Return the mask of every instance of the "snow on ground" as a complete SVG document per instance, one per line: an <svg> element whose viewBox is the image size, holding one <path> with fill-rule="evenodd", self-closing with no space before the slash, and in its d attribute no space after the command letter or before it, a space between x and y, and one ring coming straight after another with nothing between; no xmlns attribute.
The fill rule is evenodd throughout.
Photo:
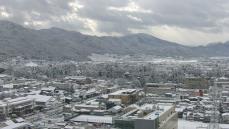
<svg viewBox="0 0 229 129"><path fill-rule="evenodd" d="M198 127L202 127L200 126L205 127L208 125L205 123L194 121L190 121L179 119L178 122L178 129L196 129Z"/></svg>
<svg viewBox="0 0 229 129"><path fill-rule="evenodd" d="M178 129L205 129L200 127L207 127L207 125L209 124L195 121L190 121L179 119L178 122ZM220 124L221 129L229 129L229 124Z"/></svg>
<svg viewBox="0 0 229 129"><path fill-rule="evenodd" d="M37 67L39 65L33 62L28 62L30 63L26 63L25 66L30 67Z"/></svg>

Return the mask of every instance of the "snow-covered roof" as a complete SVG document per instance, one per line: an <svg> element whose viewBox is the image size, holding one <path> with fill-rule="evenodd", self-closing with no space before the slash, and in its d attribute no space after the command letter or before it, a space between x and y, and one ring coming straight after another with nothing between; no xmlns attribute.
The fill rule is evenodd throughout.
<svg viewBox="0 0 229 129"><path fill-rule="evenodd" d="M98 108L100 106L98 105L93 105L79 104L75 104L75 108L76 107L80 108L78 107L83 108Z"/></svg>
<svg viewBox="0 0 229 129"><path fill-rule="evenodd" d="M52 96L48 96L36 94L34 95L28 95L27 98L34 99L34 101L39 102L46 102L51 101L49 100L53 97Z"/></svg>
<svg viewBox="0 0 229 129"><path fill-rule="evenodd" d="M229 116L229 113L223 113L222 116Z"/></svg>
<svg viewBox="0 0 229 129"><path fill-rule="evenodd" d="M108 94L111 95L116 95L129 94L133 93L137 90L135 89L122 89L124 90L119 90L115 92Z"/></svg>
<svg viewBox="0 0 229 129"><path fill-rule="evenodd" d="M186 109L183 107L179 107L181 108L176 108L175 111L178 112L182 112Z"/></svg>
<svg viewBox="0 0 229 129"><path fill-rule="evenodd" d="M156 107L157 108L159 109L153 109L156 110L146 116L145 115L144 119L151 119L152 120L157 118L163 114L171 108L172 108L172 105L170 104L155 104L157 105L151 104L145 104L139 108L144 109L151 108L152 109Z"/></svg>
<svg viewBox="0 0 229 129"><path fill-rule="evenodd" d="M118 105L111 108L113 110L119 111L123 108L122 107Z"/></svg>
<svg viewBox="0 0 229 129"><path fill-rule="evenodd" d="M87 78L84 76L68 76L63 79L67 79L78 80L85 80Z"/></svg>
<svg viewBox="0 0 229 129"><path fill-rule="evenodd" d="M9 77L11 77L9 75L5 74L0 74L0 78Z"/></svg>
<svg viewBox="0 0 229 129"><path fill-rule="evenodd" d="M25 64L26 67L37 67L39 65L35 63L31 61L31 62Z"/></svg>
<svg viewBox="0 0 229 129"><path fill-rule="evenodd" d="M81 115L79 116L78 116L72 119L72 121L79 122L84 122L95 123L99 123L112 124L112 117L110 116L102 116L88 115Z"/></svg>
<svg viewBox="0 0 229 129"><path fill-rule="evenodd" d="M1 126L1 129L14 129L21 128L29 126L29 124L24 122L20 123L15 123L11 120L7 120L9 121L6 121L2 124L3 126ZM5 125L3 125L3 124L4 124Z"/></svg>
<svg viewBox="0 0 229 129"><path fill-rule="evenodd" d="M8 84L4 84L3 87L4 88L13 88L14 84L12 83Z"/></svg>
<svg viewBox="0 0 229 129"><path fill-rule="evenodd" d="M94 88L87 90L86 93L87 94L95 93L96 91L96 89Z"/></svg>
<svg viewBox="0 0 229 129"><path fill-rule="evenodd" d="M45 87L40 90L44 91L53 91L57 88L53 87Z"/></svg>
<svg viewBox="0 0 229 129"><path fill-rule="evenodd" d="M21 123L26 121L22 118L20 117L15 119L17 122L17 123Z"/></svg>
<svg viewBox="0 0 229 129"><path fill-rule="evenodd" d="M220 125L220 129L229 129L229 124L220 124L219 127Z"/></svg>
<svg viewBox="0 0 229 129"><path fill-rule="evenodd" d="M0 106L6 106L7 104L10 105L14 105L27 102L31 102L32 100L32 99L25 97L17 97L19 98L11 99L11 98L0 101Z"/></svg>
<svg viewBox="0 0 229 129"><path fill-rule="evenodd" d="M107 101L114 102L121 102L121 99L110 99Z"/></svg>

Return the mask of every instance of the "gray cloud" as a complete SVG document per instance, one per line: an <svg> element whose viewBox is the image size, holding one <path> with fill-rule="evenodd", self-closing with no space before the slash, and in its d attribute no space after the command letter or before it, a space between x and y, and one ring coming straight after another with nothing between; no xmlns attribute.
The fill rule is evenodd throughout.
<svg viewBox="0 0 229 129"><path fill-rule="evenodd" d="M89 34L104 35L120 35L139 32L148 33L168 40L180 42L184 44L189 44L193 43L198 44L219 41L224 41L229 40L229 0L178 0L174 1L168 0L0 0L0 19L8 20L30 27L38 29L53 27L53 26L71 30L74 30ZM191 32L194 35L190 35Z"/></svg>

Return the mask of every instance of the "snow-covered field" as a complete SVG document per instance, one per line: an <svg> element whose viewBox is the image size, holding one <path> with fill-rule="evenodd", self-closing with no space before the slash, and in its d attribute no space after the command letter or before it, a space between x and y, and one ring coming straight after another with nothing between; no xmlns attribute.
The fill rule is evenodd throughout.
<svg viewBox="0 0 229 129"><path fill-rule="evenodd" d="M200 127L207 127L207 123L198 122L196 121L190 121L179 119L178 122L178 129L205 129ZM229 124L220 124L220 125L222 128L223 129L229 129Z"/></svg>
<svg viewBox="0 0 229 129"><path fill-rule="evenodd" d="M208 125L205 123L193 121L189 121L180 119L178 121L178 129L196 129L197 127L201 127L201 126L205 127Z"/></svg>

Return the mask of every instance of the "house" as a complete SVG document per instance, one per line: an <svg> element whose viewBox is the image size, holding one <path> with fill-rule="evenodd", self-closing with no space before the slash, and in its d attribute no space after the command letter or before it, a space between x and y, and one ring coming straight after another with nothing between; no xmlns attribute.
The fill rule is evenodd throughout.
<svg viewBox="0 0 229 129"><path fill-rule="evenodd" d="M42 95L53 96L55 92L56 89L57 88L53 87L49 86L51 87L46 87L42 88L40 94Z"/></svg>

